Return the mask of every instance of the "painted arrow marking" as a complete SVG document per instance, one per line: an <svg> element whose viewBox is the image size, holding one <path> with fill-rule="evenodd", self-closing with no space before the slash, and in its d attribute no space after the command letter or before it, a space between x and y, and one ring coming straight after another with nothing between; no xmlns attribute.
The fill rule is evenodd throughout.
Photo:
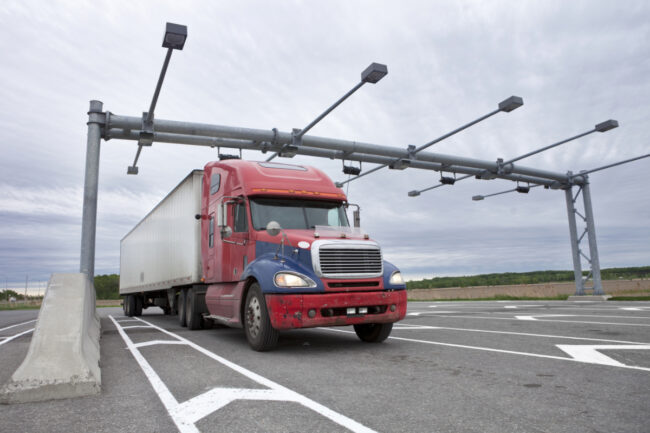
<svg viewBox="0 0 650 433"><path fill-rule="evenodd" d="M557 347L565 352L575 360L581 362L613 366L622 367L626 366L626 365L618 361L599 352L599 350L650 350L650 345L646 344L647 345L555 345Z"/></svg>

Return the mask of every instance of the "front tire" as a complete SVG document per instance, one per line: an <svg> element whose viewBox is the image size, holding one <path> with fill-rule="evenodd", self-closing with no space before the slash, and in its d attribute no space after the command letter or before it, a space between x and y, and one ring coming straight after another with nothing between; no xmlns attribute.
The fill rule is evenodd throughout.
<svg viewBox="0 0 650 433"><path fill-rule="evenodd" d="M378 343L382 342L387 339L391 332L392 331L393 323L385 323L383 324L366 324L354 325L355 332L360 339L365 342L374 343Z"/></svg>
<svg viewBox="0 0 650 433"><path fill-rule="evenodd" d="M269 316L264 297L262 294L259 284L253 283L249 289L246 299L243 318L245 333L250 346L257 351L266 351L274 348L277 344L279 336L279 332L271 326Z"/></svg>

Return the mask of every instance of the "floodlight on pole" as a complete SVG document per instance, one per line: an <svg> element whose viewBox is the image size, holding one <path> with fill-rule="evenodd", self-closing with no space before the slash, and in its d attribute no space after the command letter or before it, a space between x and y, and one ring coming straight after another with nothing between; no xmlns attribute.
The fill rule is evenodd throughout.
<svg viewBox="0 0 650 433"><path fill-rule="evenodd" d="M534 185L532 186L518 186L515 188L495 193L486 195L478 195L472 196L472 201L481 201L487 198L512 192L516 192L520 193L527 194L531 188L538 187L542 185Z"/></svg>
<svg viewBox="0 0 650 433"><path fill-rule="evenodd" d="M512 159L503 163L503 165L511 164L512 163L528 157L542 152L561 145L585 136L595 132L605 132L615 128L619 126L618 121L610 119L597 125L591 130L582 133L572 137L560 141Z"/></svg>
<svg viewBox="0 0 650 433"><path fill-rule="evenodd" d="M372 63L361 74L361 80L355 86L306 126L302 129L293 129L292 134L292 143L284 145L282 151L274 153L265 161L272 161L276 156L291 157L295 156L295 152L291 151L302 144L302 137L312 128L338 106L366 83L370 83L374 84L381 80L388 73L386 64Z"/></svg>
<svg viewBox="0 0 650 433"><path fill-rule="evenodd" d="M501 159L497 159L497 171L508 173L512 166L508 167L512 163L561 145L585 136L595 132L605 132L620 126L616 120L611 119L596 125L593 129L533 151L509 160L505 162ZM499 105L502 111L510 112L520 106L519 102L520 98L513 96L501 102ZM417 191L412 191L408 193L409 196L414 197L418 196L423 192L442 186L446 184L453 185L453 183L441 181L441 184L437 185ZM484 170L481 174L476 175L476 179L488 180L492 180L496 178L496 174L488 170ZM459 181L472 177L469 175L455 179Z"/></svg>
<svg viewBox="0 0 650 433"><path fill-rule="evenodd" d="M414 158L416 154L443 140L448 138L496 114L500 112L510 112L523 105L523 98L516 96L511 96L498 104L498 108L458 128L435 139L419 147L409 146L403 158L396 159L393 163L381 165L373 169L348 180L341 182L337 182L337 186L342 185L379 170L387 166L392 169L404 169L408 167L408 161Z"/></svg>
<svg viewBox="0 0 650 433"><path fill-rule="evenodd" d="M133 165L127 168L127 174L132 175L138 175L138 170L137 163L143 146L152 146L154 135L154 129L153 124L155 108L171 57L173 50L182 50L187 38L187 26L167 22L166 25L166 30L163 38L162 47L167 48L167 51L150 106L149 111L144 113L143 112L142 125L138 142L138 148Z"/></svg>
<svg viewBox="0 0 650 433"><path fill-rule="evenodd" d="M570 176L571 179L575 179L577 177L583 176L592 173L617 166L635 161L649 157L650 157L650 153L618 162L610 164L604 166L589 170L581 171L580 173Z"/></svg>

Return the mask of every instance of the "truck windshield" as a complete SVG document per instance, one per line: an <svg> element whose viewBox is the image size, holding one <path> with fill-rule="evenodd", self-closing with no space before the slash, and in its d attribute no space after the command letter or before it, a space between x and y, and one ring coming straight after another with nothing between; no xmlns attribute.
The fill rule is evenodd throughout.
<svg viewBox="0 0 650 433"><path fill-rule="evenodd" d="M317 225L332 226L349 226L343 205L339 202L334 202L311 200L277 199L273 198L256 198L250 200L251 218L255 230L264 230L270 221L277 221L283 229L311 229Z"/></svg>

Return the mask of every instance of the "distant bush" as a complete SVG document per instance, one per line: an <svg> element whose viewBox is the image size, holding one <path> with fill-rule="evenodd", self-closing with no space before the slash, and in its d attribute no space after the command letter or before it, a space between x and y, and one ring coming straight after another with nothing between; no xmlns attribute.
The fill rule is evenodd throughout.
<svg viewBox="0 0 650 433"><path fill-rule="evenodd" d="M96 294L96 299L120 299L119 294L119 274L111 274L109 275L100 275L94 277L94 282Z"/></svg>
<svg viewBox="0 0 650 433"><path fill-rule="evenodd" d="M416 281L406 281L407 289L462 287L487 286L532 284L573 281L574 277L573 271L532 271L534 272L514 273L502 273L486 274L471 276L449 277L438 277ZM601 269L602 280L650 278L650 266L643 267L613 268ZM589 273L583 272L584 277Z"/></svg>

